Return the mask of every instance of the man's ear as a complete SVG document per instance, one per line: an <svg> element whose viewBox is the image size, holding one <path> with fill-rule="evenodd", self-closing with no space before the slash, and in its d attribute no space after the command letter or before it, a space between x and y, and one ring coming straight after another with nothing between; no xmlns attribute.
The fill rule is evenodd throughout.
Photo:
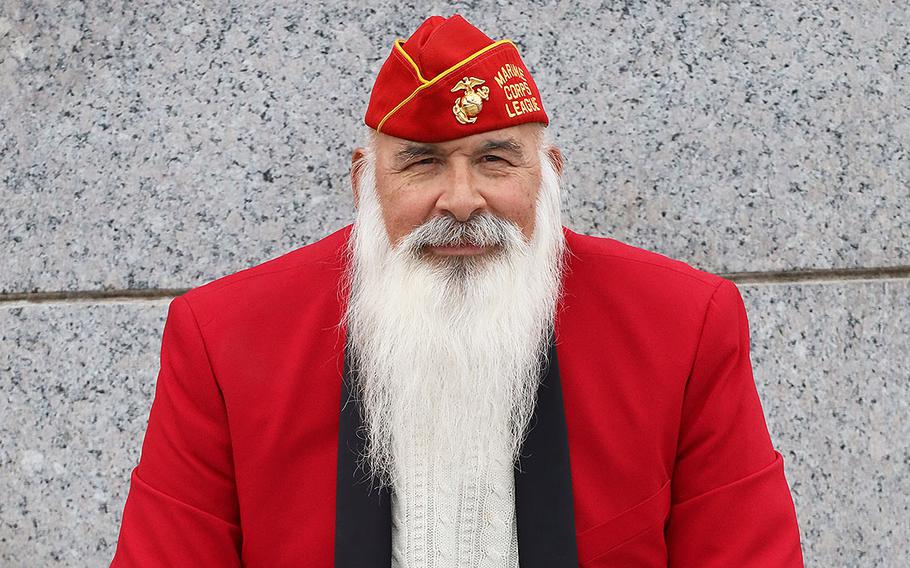
<svg viewBox="0 0 910 568"><path fill-rule="evenodd" d="M359 205L360 174L363 166L363 160L365 156L365 148L359 147L353 151L351 165L351 184L353 195L355 208L360 206Z"/></svg>
<svg viewBox="0 0 910 568"><path fill-rule="evenodd" d="M562 174L564 163L564 158L562 153L560 149L554 145L550 145L547 150L548 157L553 165L558 177Z"/></svg>

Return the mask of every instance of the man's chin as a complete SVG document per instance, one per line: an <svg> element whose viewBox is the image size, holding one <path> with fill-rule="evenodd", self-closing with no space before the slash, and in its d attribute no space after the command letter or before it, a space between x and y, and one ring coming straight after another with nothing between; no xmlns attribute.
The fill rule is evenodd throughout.
<svg viewBox="0 0 910 568"><path fill-rule="evenodd" d="M485 246L481 246L470 244L462 245L438 246L429 246L424 248L428 253L438 256L450 256L469 257L482 256L492 251L493 247Z"/></svg>
<svg viewBox="0 0 910 568"><path fill-rule="evenodd" d="M434 267L456 272L461 276L468 276L474 271L478 270L493 261L502 257L505 253L504 248L500 246L488 246L484 247L470 246L444 247L428 247L421 248L419 255L420 260Z"/></svg>
<svg viewBox="0 0 910 568"><path fill-rule="evenodd" d="M457 256L453 255L445 256L426 252L420 255L419 262L434 275L434 280L441 284L443 283L449 292L464 292L467 286L474 282L481 276L484 266L488 265L489 259L483 258L488 255L472 256Z"/></svg>
<svg viewBox="0 0 910 568"><path fill-rule="evenodd" d="M487 258L492 258L497 256L503 252L504 247L500 245L491 245L483 246L471 244L457 245L433 246L428 245L420 248L420 255L425 258L444 258L455 257L469 259L476 259L481 260Z"/></svg>

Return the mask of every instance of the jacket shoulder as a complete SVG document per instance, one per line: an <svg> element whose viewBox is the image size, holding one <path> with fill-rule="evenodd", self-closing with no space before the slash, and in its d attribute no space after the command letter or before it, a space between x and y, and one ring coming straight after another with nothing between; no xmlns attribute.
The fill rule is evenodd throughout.
<svg viewBox="0 0 910 568"><path fill-rule="evenodd" d="M694 267L682 261L611 238L582 235L566 230L567 253L561 305L559 337L565 344L589 346L582 351L602 349L602 339L587 339L587 334L598 338L609 337L620 359L630 353L651 354L674 366L676 370L666 376L683 377L691 367L710 307L716 304L726 319L738 315L732 309L739 297L735 284L725 278Z"/></svg>
<svg viewBox="0 0 910 568"><path fill-rule="evenodd" d="M612 238L579 234L565 228L564 232L571 263L576 264L583 264L587 267L600 267L611 279L623 275L634 276L639 279L667 284L672 283L678 289L696 288L713 290L727 279L720 276L697 268L683 261Z"/></svg>
<svg viewBox="0 0 910 568"><path fill-rule="evenodd" d="M263 302L271 306L279 306L292 300L291 296L305 296L316 289L335 288L343 270L346 246L352 225L348 225L321 239L254 266L229 274L188 290L182 296L192 307L200 324L204 325L225 310L237 311L246 308L254 309Z"/></svg>

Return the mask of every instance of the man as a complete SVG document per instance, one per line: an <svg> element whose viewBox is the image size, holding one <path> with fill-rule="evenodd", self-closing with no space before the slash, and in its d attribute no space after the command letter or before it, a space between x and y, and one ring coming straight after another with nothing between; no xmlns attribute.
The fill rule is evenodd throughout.
<svg viewBox="0 0 910 568"><path fill-rule="evenodd" d="M368 144L353 153L352 182L357 210L355 223L313 244L190 291L171 302L163 338L161 369L139 466L133 471L114 566L565 567L802 567L798 527L780 455L772 446L750 368L748 320L735 284L672 259L610 239L582 236L560 226L559 190L562 156L546 137L547 118L539 91L511 41L495 42L458 16L428 18L407 41L397 40L376 81L364 122L370 127Z"/></svg>

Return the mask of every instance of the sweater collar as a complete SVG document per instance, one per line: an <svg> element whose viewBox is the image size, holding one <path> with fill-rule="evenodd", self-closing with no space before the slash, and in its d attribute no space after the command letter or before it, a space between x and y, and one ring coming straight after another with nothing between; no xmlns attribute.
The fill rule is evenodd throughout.
<svg viewBox="0 0 910 568"><path fill-rule="evenodd" d="M556 348L551 334L546 365L542 368L536 408L522 447L520 462L514 471L519 560L522 568L573 568L578 567L568 441ZM336 496L335 561L336 568L389 568L391 564L391 496L388 490L372 487L368 474L361 468L358 459L364 449L363 426L360 410L352 395L353 373L346 355L343 373L339 427Z"/></svg>

